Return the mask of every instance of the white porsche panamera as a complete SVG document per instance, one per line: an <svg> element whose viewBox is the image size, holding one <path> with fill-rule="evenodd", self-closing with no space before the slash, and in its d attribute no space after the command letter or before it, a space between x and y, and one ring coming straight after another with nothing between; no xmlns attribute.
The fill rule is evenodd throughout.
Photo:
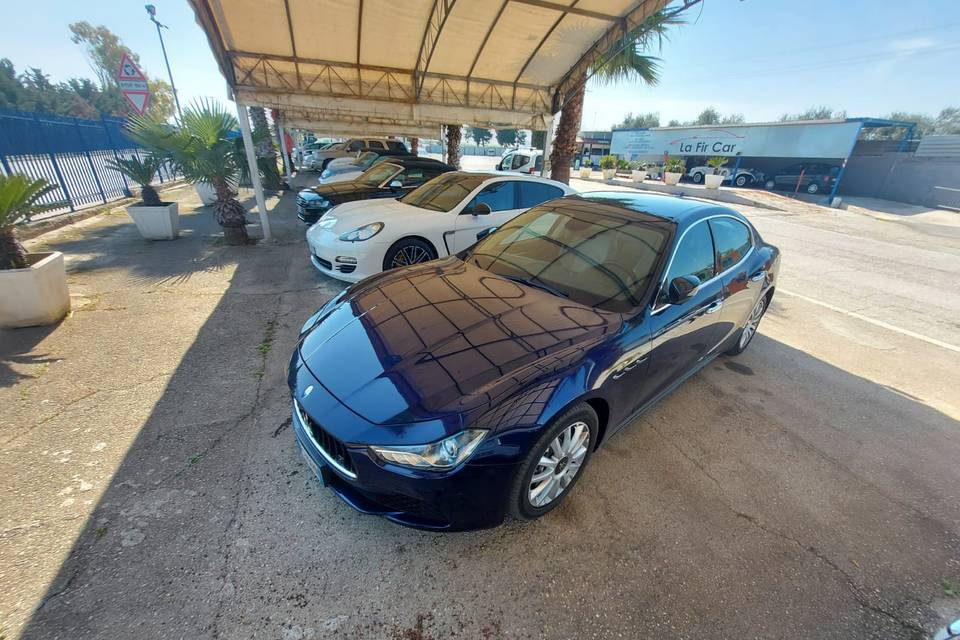
<svg viewBox="0 0 960 640"><path fill-rule="evenodd" d="M382 199L348 202L334 207L309 228L306 235L313 265L322 273L347 282L355 282L384 270L426 261L456 253L474 244L478 233L502 225L528 209L550 200L577 192L563 183L535 176L466 172L449 172L431 180L399 199Z"/></svg>

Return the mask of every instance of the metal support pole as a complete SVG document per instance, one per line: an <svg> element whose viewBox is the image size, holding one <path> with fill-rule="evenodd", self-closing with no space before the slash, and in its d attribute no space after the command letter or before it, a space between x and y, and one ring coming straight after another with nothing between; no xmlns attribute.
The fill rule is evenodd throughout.
<svg viewBox="0 0 960 640"><path fill-rule="evenodd" d="M74 118L74 122L78 137L89 165L92 174L96 185L100 193L103 204L107 204L107 197L101 181L98 175L88 147L83 137L78 119Z"/></svg>
<svg viewBox="0 0 960 640"><path fill-rule="evenodd" d="M161 27L166 28L166 25L162 25L148 9L148 13L150 13L150 19L154 22L156 26L167 71L177 111L178 117L182 117L182 114L177 92L173 78L166 51L164 41L162 36Z"/></svg>
<svg viewBox="0 0 960 640"><path fill-rule="evenodd" d="M742 158L741 154L737 152L735 164L732 171L731 175L731 179L730 186L736 186L736 181L737 173L740 167Z"/></svg>
<svg viewBox="0 0 960 640"><path fill-rule="evenodd" d="M259 214L264 240L271 240L271 233L259 171L250 126L249 117L246 107L235 97L238 118L243 140L249 170Z"/></svg>
<svg viewBox="0 0 960 640"><path fill-rule="evenodd" d="M546 129L546 133L544 139L543 161L541 171L541 177L548 177L551 168L549 167L553 144L553 132L554 116L550 115L545 119Z"/></svg>
<svg viewBox="0 0 960 640"><path fill-rule="evenodd" d="M287 147L284 127L278 123L278 134L279 132L281 151L285 161L284 163L286 171L287 180L292 179L291 160L291 156Z"/></svg>

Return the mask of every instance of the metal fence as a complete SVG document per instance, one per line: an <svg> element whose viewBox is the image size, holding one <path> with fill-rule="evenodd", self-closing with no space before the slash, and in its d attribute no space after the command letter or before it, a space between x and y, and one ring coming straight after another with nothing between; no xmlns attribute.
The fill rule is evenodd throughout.
<svg viewBox="0 0 960 640"><path fill-rule="evenodd" d="M122 119L112 118L88 120L49 114L0 109L0 171L8 175L18 173L37 178L44 178L58 187L40 201L46 204L61 203L54 211L65 212L91 205L101 204L131 195L128 182L121 173L107 168L106 160L139 157L141 151L124 133ZM169 167L162 167L155 182L163 183L176 177Z"/></svg>

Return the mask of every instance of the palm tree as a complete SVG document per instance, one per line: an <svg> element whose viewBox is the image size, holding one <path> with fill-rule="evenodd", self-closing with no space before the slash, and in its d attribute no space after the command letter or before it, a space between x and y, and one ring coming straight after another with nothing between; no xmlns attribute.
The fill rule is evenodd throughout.
<svg viewBox="0 0 960 640"><path fill-rule="evenodd" d="M253 135L257 158L257 165L264 178L263 187L269 190L279 190L283 184L277 165L277 158L270 129L264 108L260 107L249 107L248 109L253 126Z"/></svg>
<svg viewBox="0 0 960 640"><path fill-rule="evenodd" d="M59 206L61 203L41 204L36 203L40 198L57 188L43 179L34 179L20 174L6 175L0 174L0 270L26 268L28 265L26 251L16 236L15 226L19 221L28 218L31 214Z"/></svg>
<svg viewBox="0 0 960 640"><path fill-rule="evenodd" d="M139 185L141 189L140 197L144 206L163 206L157 192L151 183L159 168L163 162L163 158L152 154L147 154L142 160L137 157L126 159L107 160L106 165L109 169L117 171Z"/></svg>
<svg viewBox="0 0 960 640"><path fill-rule="evenodd" d="M224 237L229 245L249 244L244 206L235 199L236 193L233 186L241 173L242 161L231 135L239 126L237 120L219 104L211 100L201 100L193 103L184 111L177 125L173 127L155 118L135 116L131 118L127 128L129 136L136 142L169 158L189 183L210 183L215 190L216 199L212 206L216 222L224 228Z"/></svg>
<svg viewBox="0 0 960 640"><path fill-rule="evenodd" d="M636 80L649 85L656 85L659 79L659 58L642 54L655 40L660 47L669 27L684 23L677 15L689 6L689 2L679 9L660 11L652 14L612 45L574 85L565 96L551 156L551 178L565 183L569 182L571 165L576 149L576 137L581 125L583 105L587 80L592 77L602 84L614 84L627 80Z"/></svg>
<svg viewBox="0 0 960 640"><path fill-rule="evenodd" d="M462 134L461 125L457 124L450 124L445 125L447 142L447 154L446 163L458 169L460 168L460 153Z"/></svg>

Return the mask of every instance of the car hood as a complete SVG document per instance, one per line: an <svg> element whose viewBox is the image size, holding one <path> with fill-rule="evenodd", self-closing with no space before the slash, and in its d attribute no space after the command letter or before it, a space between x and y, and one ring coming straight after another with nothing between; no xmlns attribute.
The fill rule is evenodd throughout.
<svg viewBox="0 0 960 640"><path fill-rule="evenodd" d="M586 347L621 328L622 316L581 305L534 288L517 284L453 257L389 272L360 283L305 336L300 347L301 359L321 384L351 410L371 422L387 425L434 419L457 412L463 414L504 399L517 388L580 361Z"/></svg>
<svg viewBox="0 0 960 640"><path fill-rule="evenodd" d="M338 233L343 233L374 222L383 222L388 225L390 220L402 215L443 215L402 203L395 199L377 199L375 200L362 200L344 203L329 211L315 226L319 228Z"/></svg>
<svg viewBox="0 0 960 640"><path fill-rule="evenodd" d="M334 203L345 201L350 201L363 198L379 191L378 187L367 187L352 180L315 186L311 190L318 195Z"/></svg>

